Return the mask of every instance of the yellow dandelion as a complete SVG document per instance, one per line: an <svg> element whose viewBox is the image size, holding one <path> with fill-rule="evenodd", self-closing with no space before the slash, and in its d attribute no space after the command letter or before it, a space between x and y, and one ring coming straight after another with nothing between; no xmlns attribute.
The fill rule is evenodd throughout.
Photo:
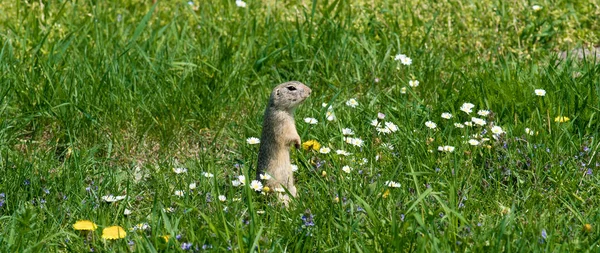
<svg viewBox="0 0 600 253"><path fill-rule="evenodd" d="M388 198L390 194L390 190L389 189L385 189L387 190L383 193L382 197L384 198Z"/></svg>
<svg viewBox="0 0 600 253"><path fill-rule="evenodd" d="M126 235L126 233L124 229L120 226L112 226L110 227L104 228L102 234L102 238L105 239L114 240L124 238Z"/></svg>
<svg viewBox="0 0 600 253"><path fill-rule="evenodd" d="M321 174L322 177L326 177L327 176L327 172L323 170Z"/></svg>
<svg viewBox="0 0 600 253"><path fill-rule="evenodd" d="M303 143L302 142L302 147L304 150L308 150L313 149L311 150L319 151L321 147L321 144L315 140L309 140Z"/></svg>
<svg viewBox="0 0 600 253"><path fill-rule="evenodd" d="M97 225L91 221L89 220L79 220L81 221L77 221L73 226L73 227L75 230L86 231L93 231L97 229Z"/></svg>
<svg viewBox="0 0 600 253"><path fill-rule="evenodd" d="M169 243L168 242L170 238L170 235L165 235L160 237L163 238L165 243Z"/></svg>
<svg viewBox="0 0 600 253"><path fill-rule="evenodd" d="M588 233L592 232L592 228L591 224L587 223L588 224L584 224L583 229L583 231Z"/></svg>
<svg viewBox="0 0 600 253"><path fill-rule="evenodd" d="M268 186L264 186L262 190L264 192L270 192L270 188Z"/></svg>
<svg viewBox="0 0 600 253"><path fill-rule="evenodd" d="M555 122L562 123L567 122L571 119L565 116L558 116L555 118Z"/></svg>

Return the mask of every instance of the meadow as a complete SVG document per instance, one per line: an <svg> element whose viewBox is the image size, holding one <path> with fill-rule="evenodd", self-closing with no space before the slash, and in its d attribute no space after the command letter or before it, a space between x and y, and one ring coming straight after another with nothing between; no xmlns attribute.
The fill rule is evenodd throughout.
<svg viewBox="0 0 600 253"><path fill-rule="evenodd" d="M70 0L33 1L0 1L0 252L419 252L599 252L600 85L600 59L559 57L560 52L597 46L600 40L600 6L596 0L481 1L331 1L212 1ZM304 145L291 153L299 196L285 209L271 193L254 182L263 112L274 85L295 79L310 86L313 94L296 111L296 125Z"/></svg>

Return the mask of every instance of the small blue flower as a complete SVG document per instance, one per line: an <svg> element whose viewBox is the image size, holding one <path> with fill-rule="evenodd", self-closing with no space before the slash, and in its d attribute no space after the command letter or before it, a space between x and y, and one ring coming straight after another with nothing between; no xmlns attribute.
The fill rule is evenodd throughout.
<svg viewBox="0 0 600 253"><path fill-rule="evenodd" d="M547 233L545 229L542 229L541 234L542 237L545 241L547 238Z"/></svg>
<svg viewBox="0 0 600 253"><path fill-rule="evenodd" d="M314 226L314 216L312 214L308 213L309 214L304 214L301 218L304 222L304 226L310 227L308 226Z"/></svg>
<svg viewBox="0 0 600 253"><path fill-rule="evenodd" d="M184 250L190 250L192 247L192 243L182 243L181 245L181 249Z"/></svg>

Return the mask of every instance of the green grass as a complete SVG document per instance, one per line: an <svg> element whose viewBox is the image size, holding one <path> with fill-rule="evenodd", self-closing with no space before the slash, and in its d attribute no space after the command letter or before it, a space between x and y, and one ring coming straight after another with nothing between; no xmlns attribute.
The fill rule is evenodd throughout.
<svg viewBox="0 0 600 253"><path fill-rule="evenodd" d="M599 44L600 9L594 1L569 1L511 2L486 0L470 2L384 1L248 1L247 8L238 8L233 1L159 1L154 7L150 1L3 1L0 5L0 196L0 252L134 252L181 251L182 243L192 243L191 251L280 252L598 252L599 244L599 161L600 65L585 61L557 61L556 52ZM303 141L312 139L333 150L330 154L292 149L292 162L300 167L295 175L299 195L286 210L273 197L256 194L248 187L234 187L231 182L241 175L254 178L258 146L245 143L247 138L260 136L262 116L270 91L276 84L294 79L309 85L314 93L296 112L297 127ZM381 135L370 122L380 113L399 127L397 132ZM126 239L102 240L102 228L118 224L128 231ZM100 227L89 235L72 229L77 220L91 220ZM360 148L344 142L342 128L351 128L364 143ZM453 123L470 121L472 116L486 119L486 126L456 128ZM127 196L122 200L107 204L101 197L109 194ZM393 59L398 54L405 54L413 60L408 67ZM337 119L328 122L323 102L331 105ZM468 101L476 106L470 116L458 109ZM506 131L496 141L491 132L492 124ZM128 229L145 222L151 229L132 232ZM491 138L478 146L470 146L468 139ZM438 146L455 146L452 153L438 152ZM486 118L475 114L481 108L492 111ZM353 97L360 103L354 109L345 103ZM318 119L317 125L305 124L306 116ZM172 168L187 167L187 173L175 174ZM335 154L339 148L353 154L347 157ZM399 182L399 189L386 186L388 180ZM535 96L534 89L545 89L545 97ZM569 122L557 123L556 116L570 117ZM435 130L425 127L426 120L437 123ZM408 87L409 80L420 80L419 87ZM440 118L443 111L454 114L450 120ZM175 190L185 190L184 198L175 196ZM351 173L342 172L343 165L353 167ZM543 7L533 12L534 3Z"/></svg>

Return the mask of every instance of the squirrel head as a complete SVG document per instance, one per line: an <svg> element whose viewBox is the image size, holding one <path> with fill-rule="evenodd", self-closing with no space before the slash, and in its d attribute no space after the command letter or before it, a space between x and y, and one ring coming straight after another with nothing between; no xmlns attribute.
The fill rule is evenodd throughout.
<svg viewBox="0 0 600 253"><path fill-rule="evenodd" d="M269 106L274 107L280 110L291 111L304 101L305 99L309 97L311 93L311 89L307 86L300 82L296 81L291 81L289 82L283 83L276 86L271 94L270 102Z"/></svg>

